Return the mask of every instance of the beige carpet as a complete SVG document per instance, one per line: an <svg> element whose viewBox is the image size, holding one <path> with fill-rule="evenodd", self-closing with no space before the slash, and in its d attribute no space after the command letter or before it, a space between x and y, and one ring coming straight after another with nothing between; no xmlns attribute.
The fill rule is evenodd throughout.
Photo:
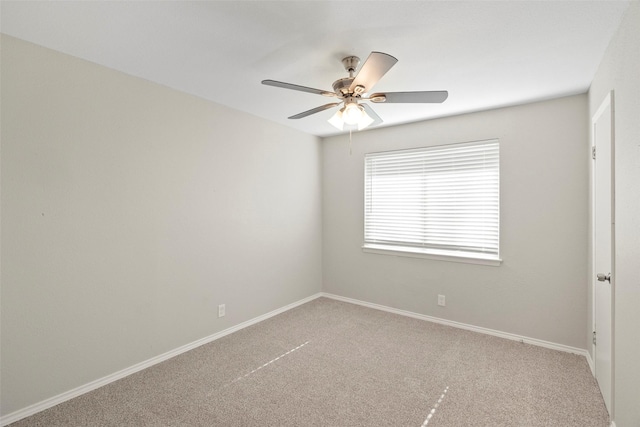
<svg viewBox="0 0 640 427"><path fill-rule="evenodd" d="M595 382L583 357L435 324L324 298L320 298L292 310L13 424L12 427L39 426L427 426L608 426L608 416Z"/></svg>

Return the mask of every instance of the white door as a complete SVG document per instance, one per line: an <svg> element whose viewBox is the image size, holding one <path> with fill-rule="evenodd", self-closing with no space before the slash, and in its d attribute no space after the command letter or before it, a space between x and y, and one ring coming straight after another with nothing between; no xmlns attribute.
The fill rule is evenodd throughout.
<svg viewBox="0 0 640 427"><path fill-rule="evenodd" d="M613 157L613 140L614 132L613 109L613 91L605 99L592 119L592 130L594 153L593 212L594 216L593 227L594 249L593 254L594 278L594 339L595 375L608 410L612 417L613 385L613 346L613 303L614 288L613 261L614 217L613 210L614 206Z"/></svg>

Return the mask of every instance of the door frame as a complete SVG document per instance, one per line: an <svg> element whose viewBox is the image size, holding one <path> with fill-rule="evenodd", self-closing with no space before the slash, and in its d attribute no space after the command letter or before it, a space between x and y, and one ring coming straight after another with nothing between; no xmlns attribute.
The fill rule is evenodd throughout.
<svg viewBox="0 0 640 427"><path fill-rule="evenodd" d="M595 146L595 136L594 127L598 119L609 105L611 110L611 205L611 277L610 281L611 289L611 386L610 419L613 425L615 405L615 335L615 241L615 126L614 93L612 89L604 98L595 114L590 118L590 146L592 150ZM591 183L590 195L591 199L591 225L591 251L590 255L591 269L590 282L592 286L592 319L591 330L596 332L596 288L597 284L596 277L597 273L596 268L595 255L596 251L595 246L596 224L595 218L596 202L595 194L596 189L595 162L593 156L590 163ZM592 340L591 351L593 356L592 373L596 375L596 347Z"/></svg>

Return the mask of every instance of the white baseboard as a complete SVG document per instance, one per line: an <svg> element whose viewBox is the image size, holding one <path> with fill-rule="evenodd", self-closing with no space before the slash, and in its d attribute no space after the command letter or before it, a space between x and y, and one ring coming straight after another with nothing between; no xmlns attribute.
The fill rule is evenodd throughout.
<svg viewBox="0 0 640 427"><path fill-rule="evenodd" d="M462 329L499 337L534 345L547 348L580 355L587 357L588 364L590 356L587 350L564 345L537 339L476 326L425 315L368 302L340 296L328 293L322 292L321 295L328 298L359 305L375 309L405 316Z"/></svg>
<svg viewBox="0 0 640 427"><path fill-rule="evenodd" d="M595 376L595 367L593 359L590 353L587 351L585 356L590 369L593 376Z"/></svg>
<svg viewBox="0 0 640 427"><path fill-rule="evenodd" d="M239 324L214 334L198 340L144 361L122 370L42 401L1 417L0 418L0 426L4 426L42 411L108 384L132 374L157 364L193 349L216 340L237 331L260 322L277 315L322 296L322 292L313 295Z"/></svg>

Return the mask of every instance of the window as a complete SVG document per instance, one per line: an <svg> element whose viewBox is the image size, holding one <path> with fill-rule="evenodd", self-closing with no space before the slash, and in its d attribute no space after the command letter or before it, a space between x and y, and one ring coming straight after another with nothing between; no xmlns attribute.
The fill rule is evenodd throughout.
<svg viewBox="0 0 640 427"><path fill-rule="evenodd" d="M495 140L453 144L426 148L367 154L365 158L365 214L363 251L425 257L457 261L495 265L499 265L499 142Z"/></svg>

